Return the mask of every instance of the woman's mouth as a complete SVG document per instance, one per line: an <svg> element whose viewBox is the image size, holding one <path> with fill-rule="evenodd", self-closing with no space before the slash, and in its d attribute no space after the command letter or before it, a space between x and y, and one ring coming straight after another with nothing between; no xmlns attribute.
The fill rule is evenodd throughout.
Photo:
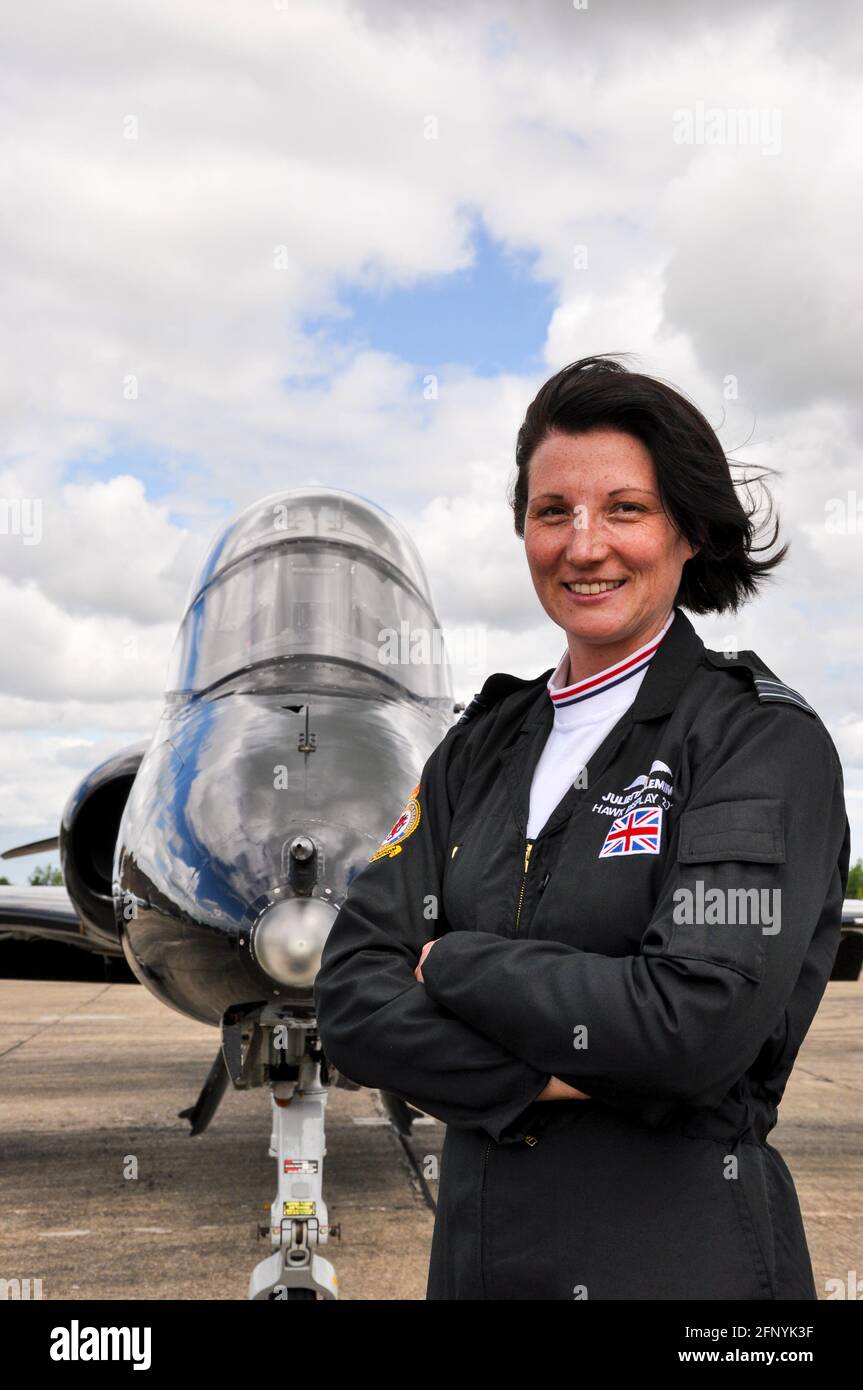
<svg viewBox="0 0 863 1390"><path fill-rule="evenodd" d="M609 594L614 593L627 582L624 578L623 579L608 580L568 583L563 583L563 586L571 597L580 602L601 600Z"/></svg>

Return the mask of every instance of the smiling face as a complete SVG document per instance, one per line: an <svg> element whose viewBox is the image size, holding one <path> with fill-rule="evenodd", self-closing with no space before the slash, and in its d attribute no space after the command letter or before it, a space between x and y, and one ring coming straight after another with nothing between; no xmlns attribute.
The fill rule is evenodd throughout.
<svg viewBox="0 0 863 1390"><path fill-rule="evenodd" d="M575 436L554 432L537 446L529 462L528 498L524 528L525 551L536 592L548 616L566 631L570 658L569 683L606 668L646 643L657 633L673 608L684 563L698 551L679 534L661 504L654 463L644 443L621 430L604 428ZM565 585L574 583L593 592L572 592Z"/></svg>

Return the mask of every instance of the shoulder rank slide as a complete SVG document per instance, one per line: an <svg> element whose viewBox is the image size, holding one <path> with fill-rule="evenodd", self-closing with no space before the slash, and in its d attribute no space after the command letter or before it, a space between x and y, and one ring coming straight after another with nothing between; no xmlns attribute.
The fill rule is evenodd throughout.
<svg viewBox="0 0 863 1390"><path fill-rule="evenodd" d="M759 702L781 702L796 705L818 718L817 712L799 692L773 676L752 650L743 651L734 656L728 656L724 653L705 648L705 656L713 666L726 669L733 668L743 669L748 672L753 682Z"/></svg>
<svg viewBox="0 0 863 1390"><path fill-rule="evenodd" d="M801 694L781 681L774 679L755 676L754 683L759 700L763 702L772 701L779 701L797 705L815 716L816 712Z"/></svg>

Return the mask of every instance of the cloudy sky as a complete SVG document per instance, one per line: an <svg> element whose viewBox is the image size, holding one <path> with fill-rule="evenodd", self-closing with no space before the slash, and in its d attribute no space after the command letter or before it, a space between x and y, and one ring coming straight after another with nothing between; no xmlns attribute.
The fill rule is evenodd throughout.
<svg viewBox="0 0 863 1390"><path fill-rule="evenodd" d="M631 364L674 383L700 405L734 458L780 469L773 491L791 553L761 597L734 617L693 620L708 645L750 647L820 711L844 764L853 858L863 854L863 687L859 611L863 526L860 225L863 27L852 4L597 0L306 3L302 0L49 1L4 15L2 298L0 513L0 837L3 847L55 833L64 801L83 774L114 749L151 734L186 588L214 531L257 496L315 481L375 498L407 525L423 554L444 631L484 633L484 670L454 670L455 698L467 699L493 669L533 676L557 663L565 641L538 604L506 502L516 430L538 385L562 365L590 352L632 352ZM25 882L34 859L2 866L11 881ZM26 511L41 505L39 543Z"/></svg>

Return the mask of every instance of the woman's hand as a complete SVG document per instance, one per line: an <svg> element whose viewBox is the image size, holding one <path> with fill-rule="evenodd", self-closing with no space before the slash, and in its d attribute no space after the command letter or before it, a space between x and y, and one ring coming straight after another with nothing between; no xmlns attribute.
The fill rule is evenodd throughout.
<svg viewBox="0 0 863 1390"><path fill-rule="evenodd" d="M421 967L427 955L436 941L434 940L428 942L423 946L417 967L414 972L416 978L419 982L424 983Z"/></svg>
<svg viewBox="0 0 863 1390"><path fill-rule="evenodd" d="M535 1099L539 1101L566 1099L591 1099L589 1095L569 1085L552 1075L543 1090Z"/></svg>
<svg viewBox="0 0 863 1390"><path fill-rule="evenodd" d="M545 1087L535 1099L541 1101L550 1100L591 1099L589 1095L569 1085L555 1076L551 1076ZM416 979L423 984L422 964L435 943L435 939L424 944L420 955L418 964L414 972Z"/></svg>

